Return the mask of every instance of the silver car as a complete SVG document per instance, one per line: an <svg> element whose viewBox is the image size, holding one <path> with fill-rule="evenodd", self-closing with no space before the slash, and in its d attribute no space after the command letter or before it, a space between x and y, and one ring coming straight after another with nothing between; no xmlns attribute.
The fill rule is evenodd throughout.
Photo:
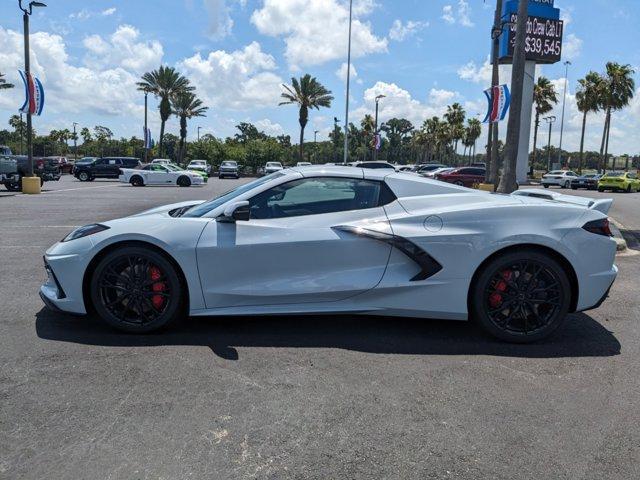
<svg viewBox="0 0 640 480"><path fill-rule="evenodd" d="M237 161L223 161L219 169L219 173L218 177L221 179L226 177L230 177L238 179L240 175L239 174L239 167Z"/></svg>

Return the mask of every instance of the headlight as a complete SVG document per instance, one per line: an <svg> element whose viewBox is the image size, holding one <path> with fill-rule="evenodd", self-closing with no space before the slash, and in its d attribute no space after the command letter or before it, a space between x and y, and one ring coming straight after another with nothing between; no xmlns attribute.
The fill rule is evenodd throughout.
<svg viewBox="0 0 640 480"><path fill-rule="evenodd" d="M101 232L110 228L110 227L100 224L90 224L78 228L67 235L61 242L66 242L91 235Z"/></svg>

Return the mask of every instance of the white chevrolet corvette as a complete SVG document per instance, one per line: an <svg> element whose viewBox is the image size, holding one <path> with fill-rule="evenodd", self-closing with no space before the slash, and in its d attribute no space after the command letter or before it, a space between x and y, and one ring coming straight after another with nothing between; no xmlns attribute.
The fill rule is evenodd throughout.
<svg viewBox="0 0 640 480"><path fill-rule="evenodd" d="M606 297L618 271L614 264L616 245L610 234L607 214L612 200L597 201L538 190L521 191L509 196L476 191L404 173L345 167L320 166L288 169L263 177L207 202L188 202L156 208L133 216L81 227L45 252L48 279L39 292L46 305L57 310L79 314L94 312L114 327L131 332L148 332L165 326L183 315L207 316L345 313L464 320L474 318L490 333L509 342L530 342L549 336L569 313L597 308Z"/></svg>
<svg viewBox="0 0 640 480"><path fill-rule="evenodd" d="M182 187L188 187L192 185L202 185L204 182L203 176L195 172L179 168L171 164L151 163L140 169L130 169L124 168L120 170L119 180L123 183L129 183L134 186L157 185L176 185Z"/></svg>

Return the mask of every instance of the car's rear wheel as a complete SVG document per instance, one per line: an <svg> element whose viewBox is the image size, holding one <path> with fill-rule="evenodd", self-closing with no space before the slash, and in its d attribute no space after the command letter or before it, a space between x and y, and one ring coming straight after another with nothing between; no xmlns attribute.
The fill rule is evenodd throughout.
<svg viewBox="0 0 640 480"><path fill-rule="evenodd" d="M187 187L191 186L191 181L189 177L185 176L182 176L177 179L177 185L181 187Z"/></svg>
<svg viewBox="0 0 640 480"><path fill-rule="evenodd" d="M543 187L546 189L550 188L549 187L549 185L547 184L543 184Z"/></svg>
<svg viewBox="0 0 640 480"><path fill-rule="evenodd" d="M626 189L626 193L631 193L632 189L631 184L629 184Z"/></svg>
<svg viewBox="0 0 640 480"><path fill-rule="evenodd" d="M180 316L183 297L183 288L175 268L163 255L147 248L131 246L110 252L100 261L93 273L90 284L91 299L94 307L100 317L113 327L123 331L137 333L146 333L165 327Z"/></svg>
<svg viewBox="0 0 640 480"><path fill-rule="evenodd" d="M570 181L566 181L562 187L564 189L568 189L570 186Z"/></svg>
<svg viewBox="0 0 640 480"><path fill-rule="evenodd" d="M89 181L91 178L88 172L82 171L77 176L78 179L83 182Z"/></svg>
<svg viewBox="0 0 640 480"><path fill-rule="evenodd" d="M454 184L460 186L464 186L464 183L461 181L457 181L455 182L454 183Z"/></svg>
<svg viewBox="0 0 640 480"><path fill-rule="evenodd" d="M137 187L144 186L144 182L141 176L136 175L130 178L130 184L135 187Z"/></svg>
<svg viewBox="0 0 640 480"><path fill-rule="evenodd" d="M571 287L567 274L559 263L550 256L532 249L526 249L519 252L509 253L497 257L484 266L472 287L470 303L472 317L488 332L498 338L509 342L520 343L527 343L540 340L552 334L564 321L569 311L571 300Z"/></svg>

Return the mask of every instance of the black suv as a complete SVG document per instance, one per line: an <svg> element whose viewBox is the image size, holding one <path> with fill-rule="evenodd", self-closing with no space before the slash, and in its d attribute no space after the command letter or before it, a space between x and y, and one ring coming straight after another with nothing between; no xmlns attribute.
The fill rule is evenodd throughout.
<svg viewBox="0 0 640 480"><path fill-rule="evenodd" d="M81 181L92 181L96 178L118 178L120 173L120 168L138 168L141 164L139 159L131 157L105 157L99 158L92 162L87 164L79 164L74 167L74 176Z"/></svg>

